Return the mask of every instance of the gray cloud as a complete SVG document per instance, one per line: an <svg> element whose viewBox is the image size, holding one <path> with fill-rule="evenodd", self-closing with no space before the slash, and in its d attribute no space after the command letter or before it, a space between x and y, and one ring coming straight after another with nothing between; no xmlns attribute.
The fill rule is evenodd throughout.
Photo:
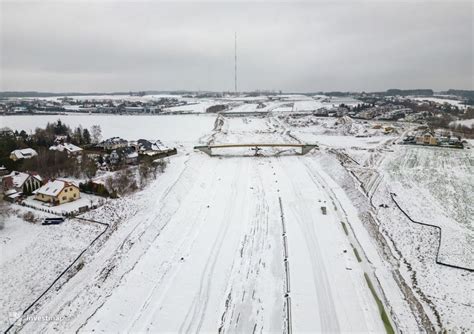
<svg viewBox="0 0 474 334"><path fill-rule="evenodd" d="M60 2L1 2L1 90L82 91L109 91L151 89L233 90L233 64L234 30L238 33L238 66L239 86L242 90L273 89L288 91L349 90L381 90L394 87L405 88L430 87L436 89L456 88L473 89L473 4L469 2L368 2L343 0L332 2L308 2L286 3L258 2L124 2L105 1L97 2L76 1Z"/></svg>

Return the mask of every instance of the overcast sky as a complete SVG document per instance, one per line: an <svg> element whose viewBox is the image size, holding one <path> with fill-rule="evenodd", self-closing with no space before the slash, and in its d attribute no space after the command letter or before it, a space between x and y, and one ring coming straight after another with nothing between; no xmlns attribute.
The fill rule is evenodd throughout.
<svg viewBox="0 0 474 334"><path fill-rule="evenodd" d="M238 34L238 90L269 89L298 92L339 90L372 91L393 88L474 89L473 2L449 1L442 2L320 1L291 3L259 2L204 2L90 1L25 2L1 0L0 90L15 90L104 92L138 90L234 90L234 31Z"/></svg>

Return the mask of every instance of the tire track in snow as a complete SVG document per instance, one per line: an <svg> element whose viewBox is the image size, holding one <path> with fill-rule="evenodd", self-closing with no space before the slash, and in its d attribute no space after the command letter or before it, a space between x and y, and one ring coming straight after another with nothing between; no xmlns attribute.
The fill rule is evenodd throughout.
<svg viewBox="0 0 474 334"><path fill-rule="evenodd" d="M209 291L212 277L219 254L219 253L232 220L235 215L238 184L242 173L242 160L238 160L239 162L234 173L231 189L231 193L225 210L225 214L218 233L213 245L212 250L201 277L199 290L180 327L179 332L184 332L188 333L193 332L200 332L207 308L209 297ZM244 167L248 168L248 164Z"/></svg>
<svg viewBox="0 0 474 334"><path fill-rule="evenodd" d="M141 308L136 313L136 315L132 323L127 329L131 331L143 331L143 326L147 326L148 331L153 319L161 306L161 302L170 286L173 282L173 278L178 275L180 267L176 265L180 260L183 254L187 254L195 241L200 227L203 221L205 221L209 212L205 207L202 202L197 213L191 210L186 210L185 217L175 224L180 226L180 222L192 223L189 225L185 224L185 234L181 228L180 233L172 247L173 249L171 261L164 261L157 270L161 274L154 285ZM205 188L201 188L203 193L208 193L208 191L216 189L217 176L217 171L220 166L214 165L215 167L211 178L212 182L208 183ZM144 314L148 316L143 319Z"/></svg>
<svg viewBox="0 0 474 334"><path fill-rule="evenodd" d="M341 222L344 221L350 229L351 233L349 237L352 247L355 245L358 250L358 254L362 255L363 260L362 267L366 274L372 279L371 281L375 286L378 295L381 296L381 300L386 309L389 311L390 315L389 322L396 328L401 328L399 321L396 316L391 310L391 306L377 276L375 275L374 268L356 235L349 220L348 215L334 191L321 174L317 170L317 168L312 167L312 161L302 161L308 173L311 177L314 184L323 184L328 191L327 193L332 202L339 207L340 211L337 211L337 215ZM372 185L369 190L375 192L379 185L381 178L379 175ZM376 188L373 191L372 188Z"/></svg>
<svg viewBox="0 0 474 334"><path fill-rule="evenodd" d="M282 165L296 198L294 205L290 206L297 221L299 227L304 237L306 246L309 254L312 267L313 279L317 297L318 310L322 332L339 332L340 328L328 279L323 258L315 231L312 223L314 220L311 214L311 209L307 206L305 196L301 193L302 186L294 177L287 172L290 170L294 170L294 166L302 165L299 163L294 163L289 167L282 159L278 158ZM305 169L305 174L309 176ZM298 161L298 159L291 159Z"/></svg>
<svg viewBox="0 0 474 334"><path fill-rule="evenodd" d="M260 170L255 164L256 160L251 159L251 181L253 193L252 200L252 217L247 225L247 230L241 240L239 252L233 261L231 275L226 292L227 298L225 302L218 333L224 333L228 331L245 332L260 332L264 330L266 316L270 318L269 314L273 314L275 309L264 310L267 302L263 295L265 284L264 279L268 273L267 269L271 262L273 255L269 252L272 242L270 231L269 207Z"/></svg>
<svg viewBox="0 0 474 334"><path fill-rule="evenodd" d="M139 228L149 234L153 234L153 241L160 235L162 229L165 228L172 216L180 207L180 202L172 213L162 211L164 204L170 196L175 195L174 191L178 183L183 181L183 179L187 179L192 182L193 180L186 176L190 170L189 159L184 162L184 167L173 181L156 201L156 203L160 203L160 209L156 210L158 213L152 216L146 217L145 221L138 221L133 227L121 240L121 242L112 254L111 258L105 261L105 267L111 266L121 262L120 260L134 244L132 241L130 247L124 250L124 245L139 233L140 239L144 232L138 233ZM77 325L78 328L85 327L90 320L92 314L96 314L104 305L109 297L113 295L113 291L124 282L127 276L135 267L141 258L146 252L152 243L144 243L148 244L129 268L123 272L119 274L112 286L105 289L101 289L101 297L97 298L97 302L101 302L90 313L90 315L81 323ZM86 288L79 292L64 305L67 305L59 310L70 308L71 303L78 300L83 292L86 294L95 290ZM95 287L95 281L100 280L100 276L87 285ZM164 222L157 226L150 223L158 220ZM185 196L188 196L186 191ZM190 169L197 169L195 167ZM69 316L71 315L69 310ZM152 228L150 229L150 224Z"/></svg>

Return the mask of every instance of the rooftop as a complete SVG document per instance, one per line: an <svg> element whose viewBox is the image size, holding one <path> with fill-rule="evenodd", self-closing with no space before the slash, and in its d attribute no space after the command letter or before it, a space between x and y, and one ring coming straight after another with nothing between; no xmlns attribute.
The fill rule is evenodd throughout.
<svg viewBox="0 0 474 334"><path fill-rule="evenodd" d="M42 194L55 197L66 187L68 186L72 186L77 187L73 184L65 181L59 180L53 180L55 181L50 181L35 191L33 192L36 194Z"/></svg>

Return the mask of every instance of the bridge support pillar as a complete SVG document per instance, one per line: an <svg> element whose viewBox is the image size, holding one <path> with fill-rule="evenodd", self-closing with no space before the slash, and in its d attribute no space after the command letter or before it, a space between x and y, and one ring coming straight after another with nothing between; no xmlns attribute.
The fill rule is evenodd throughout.
<svg viewBox="0 0 474 334"><path fill-rule="evenodd" d="M212 156L212 151L210 147L208 146L195 146L194 149L197 149L209 155L210 156Z"/></svg>
<svg viewBox="0 0 474 334"><path fill-rule="evenodd" d="M304 155L311 151L313 149L317 147L317 145L305 145L300 149L302 149L301 154Z"/></svg>

